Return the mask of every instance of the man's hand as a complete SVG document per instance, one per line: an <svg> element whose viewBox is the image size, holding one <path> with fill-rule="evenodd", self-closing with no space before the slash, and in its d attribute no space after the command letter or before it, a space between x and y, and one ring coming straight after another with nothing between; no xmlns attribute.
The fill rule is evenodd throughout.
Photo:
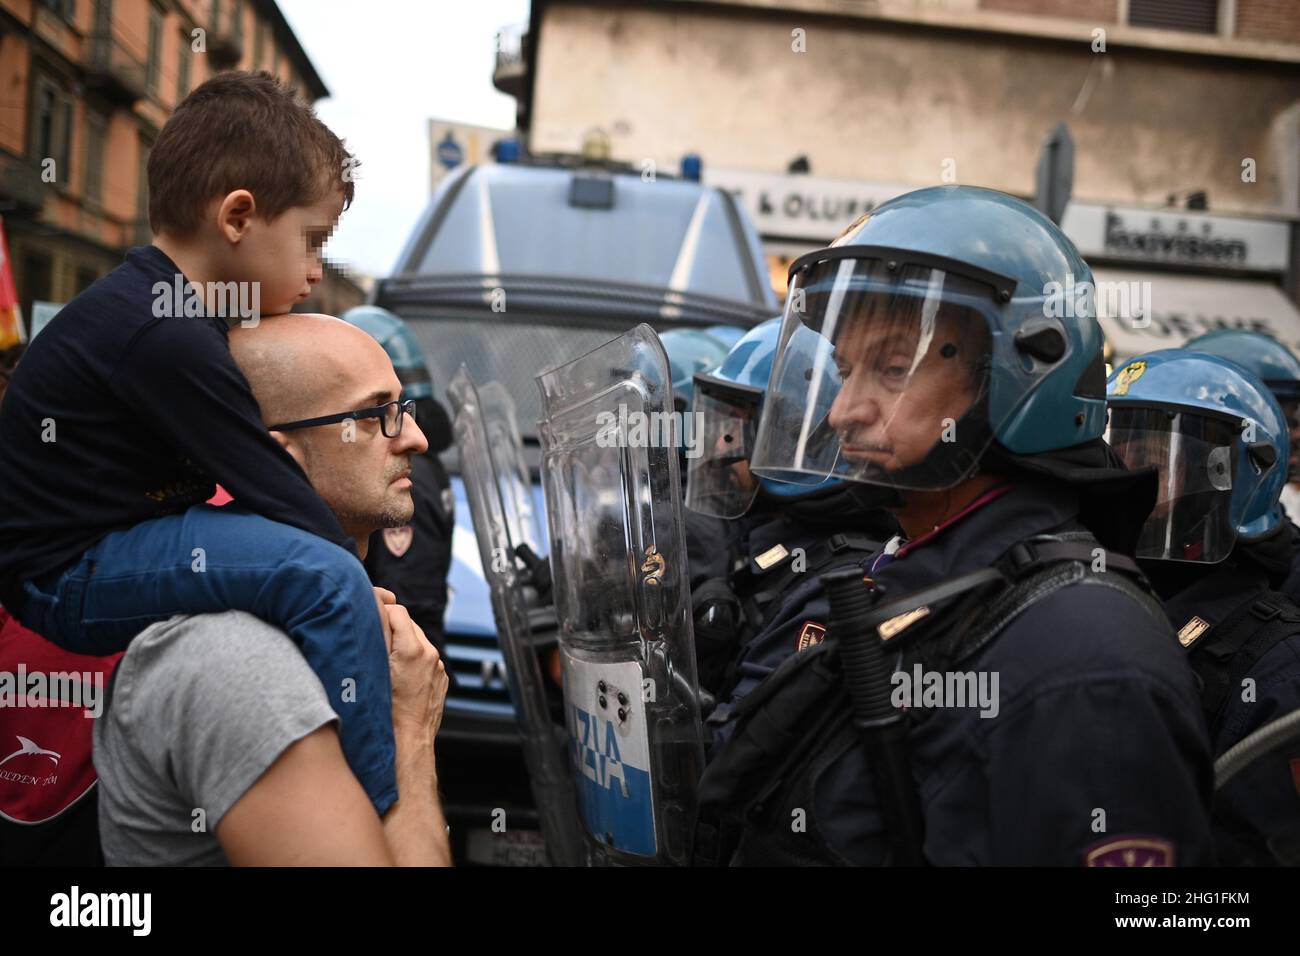
<svg viewBox="0 0 1300 956"><path fill-rule="evenodd" d="M381 603L381 615L385 621L385 635L388 646L393 694L392 712L395 732L416 731L432 740L440 726L449 681L444 665L436 648L430 643L404 607L395 603Z"/></svg>
<svg viewBox="0 0 1300 956"><path fill-rule="evenodd" d="M434 740L440 726L449 679L439 653L390 592L376 588L375 593L384 624L393 693L392 706L399 799L382 820L386 839L398 865L451 865L451 857L447 826L438 795Z"/></svg>
<svg viewBox="0 0 1300 956"><path fill-rule="evenodd" d="M392 630L385 610L386 606L396 605L396 598L394 593L381 587L372 587L376 600L385 640L390 656L392 649Z"/></svg>

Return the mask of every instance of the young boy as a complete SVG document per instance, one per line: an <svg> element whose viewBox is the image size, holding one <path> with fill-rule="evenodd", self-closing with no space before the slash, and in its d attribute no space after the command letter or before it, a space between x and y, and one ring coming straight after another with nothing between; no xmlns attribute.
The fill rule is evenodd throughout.
<svg viewBox="0 0 1300 956"><path fill-rule="evenodd" d="M28 626L70 651L103 655L122 650L147 625L175 614L244 609L284 628L299 643L341 719L340 737L347 760L381 815L397 798L388 662L376 600L352 542L294 461L269 434L252 393L228 351L228 328L292 309L322 279L320 249L353 196L352 159L338 138L268 74L231 73L210 78L177 107L153 146L148 165L151 245L130 250L124 264L72 300L32 343L10 384L0 417L0 601ZM204 506L216 481L226 488L248 514Z"/></svg>

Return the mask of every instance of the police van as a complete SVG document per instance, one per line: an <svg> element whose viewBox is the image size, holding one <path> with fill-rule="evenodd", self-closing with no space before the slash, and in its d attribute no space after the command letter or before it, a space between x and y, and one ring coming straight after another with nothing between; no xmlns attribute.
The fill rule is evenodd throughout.
<svg viewBox="0 0 1300 956"><path fill-rule="evenodd" d="M748 328L774 315L777 307L755 229L731 194L698 182L699 160L687 156L681 177L648 176L640 169L564 156L509 162L509 148L498 150L498 163L463 167L447 175L410 236L391 277L377 283L373 302L402 316L422 344L438 399L446 405L445 389L463 363L476 383L499 382L513 399L532 475L535 510L545 535L544 501L538 477L540 398L535 375L584 354L644 321L659 331L724 325ZM456 511L444 657L453 678L438 744L439 777L458 861L482 864L531 864L545 861L507 685L504 664L455 448L442 455L452 477Z"/></svg>

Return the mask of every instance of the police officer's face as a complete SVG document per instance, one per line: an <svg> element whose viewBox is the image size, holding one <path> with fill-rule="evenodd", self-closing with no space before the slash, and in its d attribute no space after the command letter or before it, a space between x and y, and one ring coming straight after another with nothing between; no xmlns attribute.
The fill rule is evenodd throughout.
<svg viewBox="0 0 1300 956"><path fill-rule="evenodd" d="M751 410L741 408L737 406L727 406L722 409L723 425L715 441L712 451L714 456L721 460L733 459L727 466L728 477L735 487L747 494L754 486L755 480L752 474L747 457L737 457L738 452L746 455L752 447L752 439L746 435L747 424L750 420Z"/></svg>
<svg viewBox="0 0 1300 956"><path fill-rule="evenodd" d="M1281 403L1287 419L1290 443L1290 454L1288 474L1288 481L1300 480L1300 399L1289 399Z"/></svg>
<svg viewBox="0 0 1300 956"><path fill-rule="evenodd" d="M980 391L970 375L970 345L963 345L956 320L939 319L930 342L921 343L918 321L881 321L878 316L861 316L847 324L835 345L835 360L842 382L829 413L829 423L839 437L841 453L848 461L892 472L921 463L951 423L956 423L971 407Z"/></svg>

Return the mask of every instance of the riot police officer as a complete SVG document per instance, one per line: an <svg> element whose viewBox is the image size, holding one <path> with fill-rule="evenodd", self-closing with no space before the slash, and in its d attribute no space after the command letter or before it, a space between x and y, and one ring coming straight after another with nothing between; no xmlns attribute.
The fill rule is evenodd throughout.
<svg viewBox="0 0 1300 956"><path fill-rule="evenodd" d="M378 306L362 305L349 310L341 318L369 333L387 352L402 386L402 398L416 401L416 417L430 444L426 453L411 457L412 496L416 505L411 524L374 532L364 564L373 583L393 592L433 644L441 650L444 642L443 618L447 602L447 578L451 561L452 539L455 525L454 502L447 473L438 456L453 441L447 412L434 397L432 382L420 347L412 332L398 316Z"/></svg>
<svg viewBox="0 0 1300 956"><path fill-rule="evenodd" d="M832 478L814 487L753 476L748 466L782 322L779 317L758 325L739 340L718 368L695 374L693 410L700 416L702 433L699 454L689 460L685 505L691 511L727 520L734 529L726 572L697 584L691 591L700 684L723 701L711 719L713 726L726 727L729 710L749 690L753 674L764 674L797 648L790 642L751 647L750 641L792 588L836 567L863 560L897 532L896 524L884 509L862 507L854 497L858 487Z"/></svg>
<svg viewBox="0 0 1300 956"><path fill-rule="evenodd" d="M1289 524L1277 504L1289 462L1288 422L1269 388L1243 368L1217 356L1186 350L1162 350L1137 357L1116 370L1109 383L1110 444L1131 468L1158 468L1160 497L1140 536L1135 554L1161 597L1199 681L1202 701L1217 757L1268 722L1300 709L1300 606L1269 586L1274 566L1271 544ZM1300 759L1300 742L1289 747L1268 752L1216 794L1214 818L1220 863L1300 863L1300 806L1290 762Z"/></svg>
<svg viewBox="0 0 1300 956"><path fill-rule="evenodd" d="M1266 334L1247 330L1225 329L1203 334L1185 343L1187 348L1228 359L1250 372L1267 386L1279 403L1287 422L1291 451L1287 469L1287 483L1283 486L1280 499L1288 519L1279 526L1275 534L1265 539L1252 542L1254 560L1268 564L1271 585L1295 600L1300 600L1300 528L1295 525L1294 518L1300 515L1300 491L1295 483L1300 481L1300 361L1278 340Z"/></svg>
<svg viewBox="0 0 1300 956"><path fill-rule="evenodd" d="M1104 444L1105 378L1100 329L1093 314L1058 308L1060 290L1091 279L1090 270L1058 228L1039 212L1002 193L970 187L937 187L897 197L854 223L831 246L795 260L781 335L751 464L758 475L812 485L832 477L861 484L895 515L903 532L859 570L825 583L851 602L855 617L812 622L782 607L755 641L778 637L801 647L748 693L701 780L697 857L735 863L855 863L1168 865L1206 863L1212 850L1209 821L1210 753L1195 687L1160 605L1149 595L1129 554L1153 498L1153 475L1124 471Z"/></svg>
<svg viewBox="0 0 1300 956"><path fill-rule="evenodd" d="M697 373L716 367L728 355L728 347L724 342L729 326L715 326L708 330L694 329L669 329L659 336L669 361L674 411L682 416L681 447L682 477L685 482L689 450L686 442L695 438L688 421L692 413L693 379ZM729 554L735 546L735 527L713 515L698 511L688 511L683 514L691 589L726 572Z"/></svg>

